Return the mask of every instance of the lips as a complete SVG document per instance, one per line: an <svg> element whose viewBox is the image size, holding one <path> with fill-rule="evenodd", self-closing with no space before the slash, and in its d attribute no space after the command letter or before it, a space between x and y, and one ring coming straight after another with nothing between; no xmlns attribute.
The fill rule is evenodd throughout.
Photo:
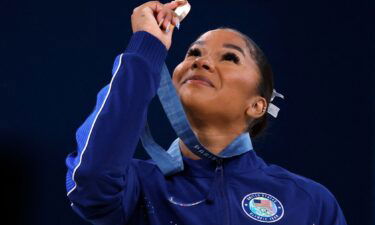
<svg viewBox="0 0 375 225"><path fill-rule="evenodd" d="M196 80L202 82L202 83L212 87L214 87L213 83L207 78L203 76L199 75L191 75L193 76L189 76L187 79L186 78L183 82L184 85L187 81L192 80Z"/></svg>

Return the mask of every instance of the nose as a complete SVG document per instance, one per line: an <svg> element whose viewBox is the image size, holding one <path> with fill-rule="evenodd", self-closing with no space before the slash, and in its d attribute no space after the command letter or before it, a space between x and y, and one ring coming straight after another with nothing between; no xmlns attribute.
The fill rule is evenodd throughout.
<svg viewBox="0 0 375 225"><path fill-rule="evenodd" d="M200 58L196 58L191 67L193 69L202 68L209 71L209 72L213 72L213 66L209 60L207 58L199 57Z"/></svg>

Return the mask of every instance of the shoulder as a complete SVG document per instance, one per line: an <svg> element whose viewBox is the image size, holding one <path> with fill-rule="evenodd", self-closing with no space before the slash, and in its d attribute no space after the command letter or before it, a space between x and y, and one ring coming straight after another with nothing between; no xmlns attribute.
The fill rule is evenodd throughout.
<svg viewBox="0 0 375 225"><path fill-rule="evenodd" d="M345 219L338 203L336 199L329 189L323 185L313 180L297 174L279 166L270 164L262 169L269 176L274 177L272 178L280 181L285 180L289 181L293 184L295 188L300 189L310 200L312 204L313 209L315 209L314 216L317 224L329 224L342 225L346 224Z"/></svg>
<svg viewBox="0 0 375 225"><path fill-rule="evenodd" d="M279 180L288 180L294 184L295 186L303 191L308 195L315 199L316 197L320 196L330 198L334 196L331 193L326 187L319 183L313 180L303 176L299 175L279 166L271 164L266 167L265 166L263 170L267 175Z"/></svg>
<svg viewBox="0 0 375 225"><path fill-rule="evenodd" d="M134 169L136 173L142 176L148 176L158 174L162 174L161 170L159 168L156 164L152 159L145 160L133 158L131 162L131 167Z"/></svg>

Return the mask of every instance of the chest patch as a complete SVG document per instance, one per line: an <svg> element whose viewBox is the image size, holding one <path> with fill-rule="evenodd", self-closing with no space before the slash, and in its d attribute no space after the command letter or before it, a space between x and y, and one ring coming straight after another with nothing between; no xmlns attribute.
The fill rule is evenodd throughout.
<svg viewBox="0 0 375 225"><path fill-rule="evenodd" d="M255 192L249 194L244 197L241 204L242 208L246 215L255 220L261 222L270 223L275 222L279 220L283 217L284 213L284 209L282 203L278 199L271 195L266 193L259 192Z"/></svg>

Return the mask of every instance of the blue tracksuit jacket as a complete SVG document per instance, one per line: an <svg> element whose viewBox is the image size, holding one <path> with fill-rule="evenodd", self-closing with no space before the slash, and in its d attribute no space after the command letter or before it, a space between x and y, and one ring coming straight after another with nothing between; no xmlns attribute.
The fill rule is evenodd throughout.
<svg viewBox="0 0 375 225"><path fill-rule="evenodd" d="M311 180L294 174L280 167L267 164L253 151L224 160L220 165L215 162L204 159L200 160L192 160L184 157L185 170L172 176L165 177L151 159L147 161L132 158L146 121L146 115L149 103L155 95L159 84L161 67L167 54L167 50L159 40L147 32L142 31L134 33L125 52L116 58L110 83L99 92L95 109L76 132L77 151L70 154L66 160L68 169L66 182L68 194L73 210L86 220L94 224L119 225L132 224L141 225L145 224L156 225L258 225L267 223L295 225L342 225L346 224L343 214L333 195L323 186Z"/></svg>

